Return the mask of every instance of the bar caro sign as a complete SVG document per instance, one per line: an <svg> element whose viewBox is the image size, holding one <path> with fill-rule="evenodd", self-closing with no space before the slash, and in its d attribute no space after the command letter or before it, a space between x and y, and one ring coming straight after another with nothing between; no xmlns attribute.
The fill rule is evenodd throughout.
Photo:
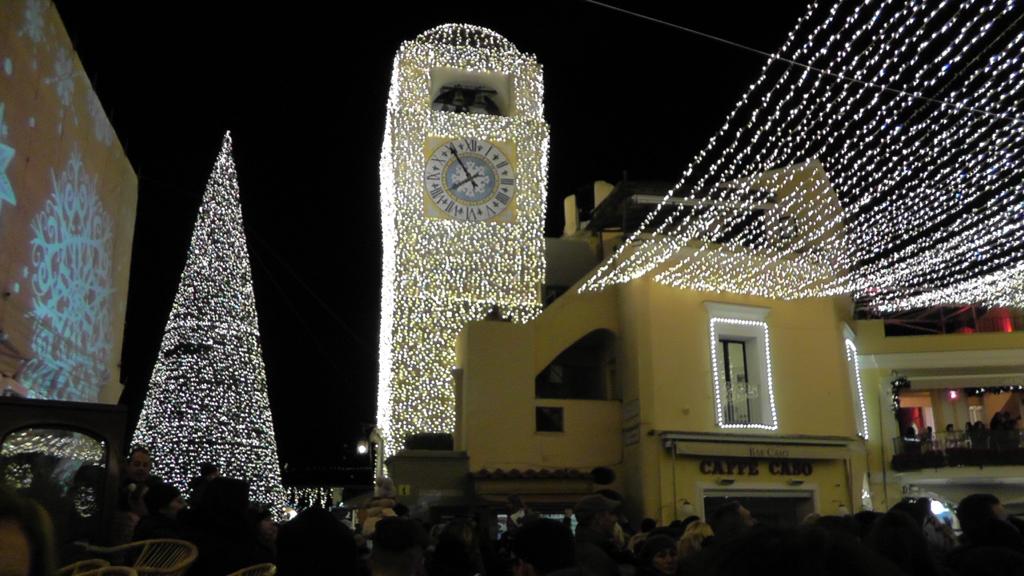
<svg viewBox="0 0 1024 576"><path fill-rule="evenodd" d="M701 474L709 475L740 476L755 476L760 475L762 462L752 459L707 458L700 461L699 465ZM786 459L774 459L766 461L768 473L774 476L811 476L813 472L813 465L809 461Z"/></svg>

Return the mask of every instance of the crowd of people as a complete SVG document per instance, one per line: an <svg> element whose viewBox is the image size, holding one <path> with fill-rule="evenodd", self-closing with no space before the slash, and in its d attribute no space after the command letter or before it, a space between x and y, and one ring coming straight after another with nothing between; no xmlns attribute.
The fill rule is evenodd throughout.
<svg viewBox="0 0 1024 576"><path fill-rule="evenodd" d="M654 519L644 519L635 531L623 513L622 496L609 490L583 497L561 515L537 515L518 496L509 499L502 531L483 516L456 518L432 525L411 517L407 508L398 503L390 480L380 479L373 498L360 509L355 527L322 507L313 507L280 524L249 503L247 482L221 476L217 466L208 463L189 485L189 501L175 488L152 475L150 455L142 448L130 455L121 484L121 500L111 534L127 542L155 538L175 538L194 542L200 555L187 574L199 576L223 576L241 568L265 562L275 563L281 576L355 575L360 576L650 576L696 575L721 576L746 574L912 576L1024 576L1024 528L993 495L977 494L964 498L955 510L962 533L956 536L951 526L934 515L926 498L903 500L884 513L866 511L844 516L809 515L796 527L781 528L761 524L738 499L708 511L707 519L692 516L660 526ZM0 575L51 575L56 560L47 541L47 513L29 499L0 490Z"/></svg>
<svg viewBox="0 0 1024 576"><path fill-rule="evenodd" d="M994 413L988 427L983 421L969 422L963 430L957 430L953 424L948 424L941 437L937 437L931 426L926 426L920 432L914 424L906 426L901 437L903 450L913 452L963 448L984 449L1006 449L1019 447L1021 443L1021 436L1018 424L1022 418L1012 416L1008 411Z"/></svg>
<svg viewBox="0 0 1024 576"><path fill-rule="evenodd" d="M118 507L110 533L113 544L160 538L170 538L194 542L201 552L188 574L221 576L245 567L275 560L279 528L268 511L257 508L249 501L249 485L245 481L221 476L219 467L211 463L203 463L200 467L200 474L189 482L190 497L187 503L180 490L152 474L152 459L146 448L136 447L132 451L125 467L119 491Z"/></svg>
<svg viewBox="0 0 1024 576"><path fill-rule="evenodd" d="M731 501L710 512L706 521L694 516L659 527L653 519L645 519L636 534L628 534L628 524L621 514L621 501L598 494L584 497L575 506L576 529L574 534L567 522L525 513L520 522L510 522L508 531L495 543L480 542L460 520L458 530L443 529L450 539L432 538L417 521L399 516L379 521L366 569L373 576L466 576L513 573L517 576L654 576L783 574L801 576L821 575L920 576L1006 576L1024 574L1024 542L1019 521L1008 515L997 497L980 493L963 498L956 511L963 531L958 538L949 526L933 514L928 498L902 500L885 513L865 511L851 516L809 516L797 527L781 528L762 525L739 501Z"/></svg>

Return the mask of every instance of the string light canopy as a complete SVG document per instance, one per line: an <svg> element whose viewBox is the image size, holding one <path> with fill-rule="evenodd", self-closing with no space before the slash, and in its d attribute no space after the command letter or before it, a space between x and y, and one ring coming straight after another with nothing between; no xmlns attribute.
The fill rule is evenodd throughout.
<svg viewBox="0 0 1024 576"><path fill-rule="evenodd" d="M251 500L278 512L285 503L260 341L250 263L243 226L237 177L231 153L231 134L226 134L202 201L193 234L190 249L147 392L133 443L147 447L152 457L154 473L186 492L188 480L199 475L201 462L217 463L225 476L249 481Z"/></svg>
<svg viewBox="0 0 1024 576"><path fill-rule="evenodd" d="M465 324L496 314L508 321L527 322L541 311L540 291L544 277L543 239L548 133L542 114L543 89L541 68L533 55L520 53L511 42L491 30L465 24L448 24L430 30L401 46L394 61L380 166L383 256L377 426L385 440L381 458L401 448L403 439L415 433L452 433L455 422L455 341ZM444 143L472 145L470 139L497 147L515 170L515 193L498 218L470 220L457 218L459 206L443 212L427 192L424 179L426 165L445 153ZM431 108L432 98L444 83L483 86L503 107L500 114L459 113ZM472 169L451 188L478 189Z"/></svg>
<svg viewBox="0 0 1024 576"><path fill-rule="evenodd" d="M813 1L778 51L763 66L762 73L739 100L721 128L687 166L681 178L615 252L580 287L587 292L647 276L670 286L790 299L848 294L883 312L943 304L1020 305L1024 291L1024 158L1024 60L1024 26L1019 6L1006 1L918 3L846 1L827 6Z"/></svg>
<svg viewBox="0 0 1024 576"><path fill-rule="evenodd" d="M954 302L970 303L979 302L995 307L1024 308L1024 262L1012 267L969 279L949 287L939 289L906 298L908 308L923 308L939 304Z"/></svg>

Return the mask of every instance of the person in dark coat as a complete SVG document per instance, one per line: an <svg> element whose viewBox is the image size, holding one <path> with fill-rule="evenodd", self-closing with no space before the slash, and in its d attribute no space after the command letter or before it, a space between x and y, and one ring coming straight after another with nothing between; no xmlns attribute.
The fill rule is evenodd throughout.
<svg viewBox="0 0 1024 576"><path fill-rule="evenodd" d="M219 466L210 462L204 462L200 464L200 474L189 481L189 490L191 494L191 502L193 507L197 506L201 501L207 487L212 480L221 476L220 470Z"/></svg>
<svg viewBox="0 0 1024 576"><path fill-rule="evenodd" d="M735 539L743 535L753 527L756 523L751 513L738 501L734 500L721 505L712 512L709 519L715 538L716 546Z"/></svg>
<svg viewBox="0 0 1024 576"><path fill-rule="evenodd" d="M143 497L144 502L149 514L141 518L135 528L133 541L161 538L186 539L184 531L178 519L179 514L186 506L179 490L173 486L162 482L157 482L150 486Z"/></svg>
<svg viewBox="0 0 1024 576"><path fill-rule="evenodd" d="M595 576L618 576L620 572L615 559L618 555L613 541L616 518L615 513L619 506L618 502L597 494L592 494L580 499L574 510L578 523L575 536L576 548L576 562L583 570Z"/></svg>
<svg viewBox="0 0 1024 576"><path fill-rule="evenodd" d="M678 571L678 553L676 541L664 534L655 534L647 538L642 546L638 556L640 567L640 573L644 576L673 576Z"/></svg>
<svg viewBox="0 0 1024 576"><path fill-rule="evenodd" d="M210 481L201 503L193 515L195 542L199 549L199 556L189 573L190 576L222 576L248 566L273 561L273 553L260 542L258 531L258 517L249 507L249 484L242 480L221 477Z"/></svg>
<svg viewBox="0 0 1024 576"><path fill-rule="evenodd" d="M908 576L942 576L946 572L935 562L922 528L922 521L916 519L895 505L894 508L875 521L871 531L865 542L867 548L886 559Z"/></svg>
<svg viewBox="0 0 1024 576"><path fill-rule="evenodd" d="M472 576L483 573L483 565L476 528L469 520L457 519L447 523L440 533L432 556L427 565L427 571L430 576Z"/></svg>
<svg viewBox="0 0 1024 576"><path fill-rule="evenodd" d="M513 553L516 562L514 566L516 576L550 576L576 574L575 565L575 546L571 530L560 522L546 518L531 518L524 522L513 541Z"/></svg>
<svg viewBox="0 0 1024 576"><path fill-rule="evenodd" d="M962 544L979 546L1000 545L1014 549L1019 552L1024 552L1024 538L1016 528L1008 522L1008 513L998 498L992 494L970 494L960 501L956 513L962 529Z"/></svg>
<svg viewBox="0 0 1024 576"><path fill-rule="evenodd" d="M369 561L372 576L401 576L420 575L424 573L423 559L425 549L429 543L429 537L421 525L413 519L394 516L382 518L375 527L373 539L373 548Z"/></svg>
<svg viewBox="0 0 1024 576"><path fill-rule="evenodd" d="M358 574L359 555L353 532L329 512L318 506L301 512L292 520L279 528L277 539L277 557L278 575L283 576L344 576Z"/></svg>

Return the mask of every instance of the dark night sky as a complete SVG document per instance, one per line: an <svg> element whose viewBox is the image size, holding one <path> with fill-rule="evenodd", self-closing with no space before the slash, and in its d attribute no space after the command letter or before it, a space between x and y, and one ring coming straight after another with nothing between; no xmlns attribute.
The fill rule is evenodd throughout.
<svg viewBox="0 0 1024 576"><path fill-rule="evenodd" d="M631 178L676 181L691 157L719 127L746 86L758 76L764 57L578 0L499 3L400 3L312 4L205 2L55 1L62 19L139 179L139 199L122 364L125 392L121 402L139 410L184 262L198 205L225 130L232 130L270 393L282 461L295 465L358 465L351 446L375 414L380 268L378 167L391 65L400 43L438 24L461 21L491 28L538 57L545 70L546 118L551 128L548 234L561 231L561 198L599 178L616 182L626 170ZM776 49L804 9L800 2L698 2L620 2L633 10L768 51Z"/></svg>

